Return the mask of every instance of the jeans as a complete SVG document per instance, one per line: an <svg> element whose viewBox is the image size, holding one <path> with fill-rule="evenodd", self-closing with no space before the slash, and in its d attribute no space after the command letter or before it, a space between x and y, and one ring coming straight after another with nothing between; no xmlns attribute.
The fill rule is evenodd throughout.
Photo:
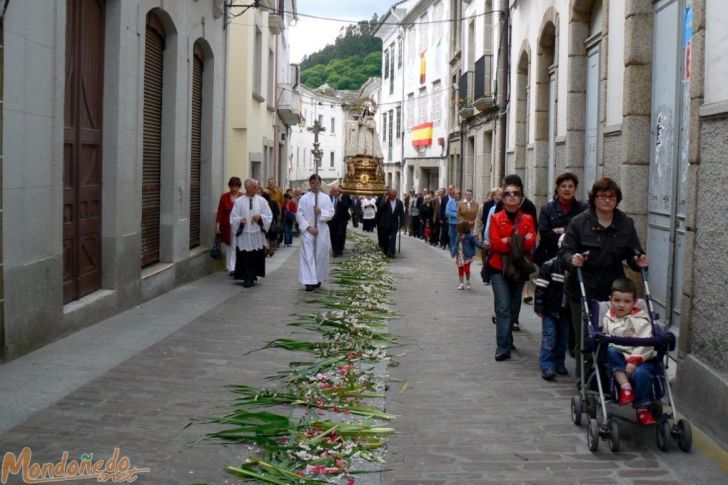
<svg viewBox="0 0 728 485"><path fill-rule="evenodd" d="M286 220L285 222L284 220L284 233L283 237L285 246L286 245L291 245L293 240L293 234L294 222L290 222Z"/></svg>
<svg viewBox="0 0 728 485"><path fill-rule="evenodd" d="M653 391L653 383L655 378L659 371L659 364L654 360L650 360L638 365L633 373L628 379L632 385L634 393L634 400L633 405L635 408L645 406L651 403L655 397ZM610 372L619 371L625 371L626 365L626 360L622 352L611 346L607 349L608 364Z"/></svg>
<svg viewBox="0 0 728 485"><path fill-rule="evenodd" d="M513 343L512 328L512 323L518 320L518 316L520 309L522 291L525 281L519 280L516 281L505 278L501 273L494 273L491 277L491 286L493 290L496 314L496 335L497 345L496 354L503 354L510 355Z"/></svg>
<svg viewBox="0 0 728 485"><path fill-rule="evenodd" d="M542 338L540 356L539 360L542 371L550 369L556 370L565 366L565 356L568 339L568 330L570 326L570 320L568 310L564 310L558 319L548 316L544 316L542 320Z"/></svg>
<svg viewBox="0 0 728 485"><path fill-rule="evenodd" d="M448 224L449 246L450 252L453 257L456 255L457 247L457 233L456 224Z"/></svg>

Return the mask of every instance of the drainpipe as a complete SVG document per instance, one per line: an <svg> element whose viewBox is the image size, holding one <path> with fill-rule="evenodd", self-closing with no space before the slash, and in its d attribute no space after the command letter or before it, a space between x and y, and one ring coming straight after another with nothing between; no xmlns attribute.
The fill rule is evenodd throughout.
<svg viewBox="0 0 728 485"><path fill-rule="evenodd" d="M504 1L501 9L502 21L502 28L506 32L505 36L502 29L500 37L501 41L499 45L497 93L496 105L498 110L498 119L497 126L500 125L497 142L498 146L498 160L500 181L505 176L507 140L507 111L508 105L510 72L509 74L510 60L508 57L510 53L511 32L510 17L510 9Z"/></svg>

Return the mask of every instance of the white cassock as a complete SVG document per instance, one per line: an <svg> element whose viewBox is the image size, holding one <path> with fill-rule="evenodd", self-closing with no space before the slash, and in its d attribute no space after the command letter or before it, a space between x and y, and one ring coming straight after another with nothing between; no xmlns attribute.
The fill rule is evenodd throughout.
<svg viewBox="0 0 728 485"><path fill-rule="evenodd" d="M303 235L303 239L300 253L299 272L299 283L306 285L314 285L327 279L329 264L329 253L331 246L329 230L326 222L332 219L334 215L334 207L329 196L320 192L316 194L309 192L302 196L299 202L296 218L300 230ZM314 259L314 236L306 230L314 224L314 205L318 194L318 207L321 211L317 220L318 235L316 239L316 254Z"/></svg>
<svg viewBox="0 0 728 485"><path fill-rule="evenodd" d="M273 216L268 202L262 197L258 195L251 197L243 195L236 199L230 217L231 230L233 241L233 246L243 251L250 251L261 249L266 246L267 242L264 230L267 231L270 227ZM258 223L253 223L252 220L254 215L260 215L263 227L261 228ZM235 236L242 220L247 221L240 235Z"/></svg>

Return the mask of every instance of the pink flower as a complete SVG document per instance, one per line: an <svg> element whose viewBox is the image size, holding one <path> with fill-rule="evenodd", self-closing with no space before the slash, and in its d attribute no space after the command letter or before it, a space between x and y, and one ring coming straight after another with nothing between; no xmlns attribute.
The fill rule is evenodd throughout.
<svg viewBox="0 0 728 485"><path fill-rule="evenodd" d="M289 438L283 437L280 438L279 437L277 441L280 443L287 443L289 440Z"/></svg>
<svg viewBox="0 0 728 485"><path fill-rule="evenodd" d="M347 485L355 485L355 479L353 478L348 478L347 481Z"/></svg>

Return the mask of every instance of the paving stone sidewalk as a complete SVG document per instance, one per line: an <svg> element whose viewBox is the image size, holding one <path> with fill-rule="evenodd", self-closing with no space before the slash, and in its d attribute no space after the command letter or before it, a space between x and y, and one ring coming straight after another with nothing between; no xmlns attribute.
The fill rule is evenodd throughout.
<svg viewBox="0 0 728 485"><path fill-rule="evenodd" d="M523 330L514 334L517 350L510 361L495 362L495 326L491 322L493 303L492 290L481 282L478 273L473 278L473 290L457 290L457 269L445 251L431 247L416 239L402 238L402 253L393 261L392 268L399 278L395 307L401 316L390 323L390 331L406 338L408 344L400 350L399 365L390 370L391 383L387 398L387 411L401 415L394 424L399 434L390 439L387 468L382 477L383 483L403 484L500 484L519 483L548 484L589 483L610 484L633 483L689 484L728 483L728 477L698 449L687 455L674 448L667 453L657 450L653 428L645 430L633 425L620 423L621 451L613 455L603 441L597 454L590 453L586 446L586 427L576 427L570 420L569 404L575 389L573 378L560 378L554 384L541 380L539 368L540 322L534 314L532 305L523 305L520 319ZM473 271L479 273L481 266L474 262ZM572 374L574 360L567 358Z"/></svg>

